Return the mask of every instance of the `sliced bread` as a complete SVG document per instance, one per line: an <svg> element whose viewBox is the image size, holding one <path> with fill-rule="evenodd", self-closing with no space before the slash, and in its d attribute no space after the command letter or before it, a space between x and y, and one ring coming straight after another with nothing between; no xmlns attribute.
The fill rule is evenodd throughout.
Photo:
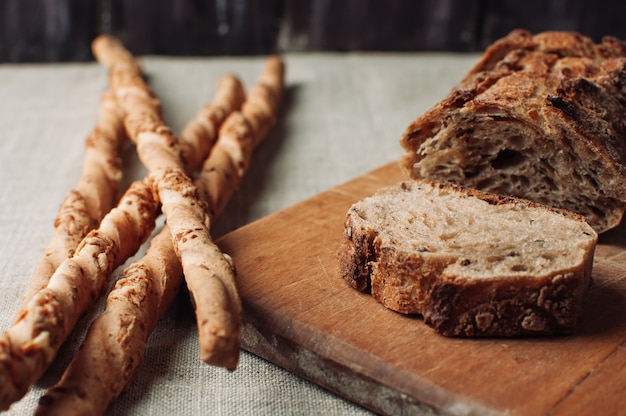
<svg viewBox="0 0 626 416"><path fill-rule="evenodd" d="M495 193L521 197L584 215L597 232L602 232L620 225L626 206L626 79L626 42L609 36L596 44L589 38L573 32L545 32L534 35L524 30L516 30L489 47L475 65L444 99L408 126L400 141L406 152L402 163L411 177L459 184Z"/></svg>
<svg viewBox="0 0 626 416"><path fill-rule="evenodd" d="M448 184L410 180L379 190L376 194L356 203L348 210L345 221L345 237L339 251L340 273L351 286L361 291L370 290L373 297L387 308L406 314L421 314L427 324L445 336L509 336L568 333L575 329L581 313L583 299L591 280L591 273L597 234L582 216L521 199L501 196Z"/></svg>

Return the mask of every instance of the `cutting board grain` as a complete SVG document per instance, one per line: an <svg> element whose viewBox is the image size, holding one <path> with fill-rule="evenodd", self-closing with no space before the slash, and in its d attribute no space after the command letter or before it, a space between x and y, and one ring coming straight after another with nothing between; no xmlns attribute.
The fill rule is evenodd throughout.
<svg viewBox="0 0 626 416"><path fill-rule="evenodd" d="M350 205L381 187L404 178L397 163L391 163L344 184L229 233L219 240L219 245L234 258L237 268L245 321L242 345L246 350L378 413L395 415L439 413L465 415L471 414L556 415L626 414L626 292L626 239L623 226L602 235L595 256L592 289L585 305L585 315L579 332L572 336L522 339L452 339L437 335L417 317L405 316L385 309L369 296L349 288L338 275L336 252L342 237L344 215Z"/></svg>

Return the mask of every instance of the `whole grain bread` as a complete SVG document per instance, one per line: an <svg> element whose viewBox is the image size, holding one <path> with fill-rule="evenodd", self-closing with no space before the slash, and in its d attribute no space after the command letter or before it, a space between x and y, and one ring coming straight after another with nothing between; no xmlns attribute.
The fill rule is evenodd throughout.
<svg viewBox="0 0 626 416"><path fill-rule="evenodd" d="M476 64L447 97L408 126L400 141L406 152L402 163L411 177L449 182L497 193L521 197L584 215L597 232L602 232L619 225L626 206L626 42L607 36L598 44L580 34L568 32L545 32L534 35L524 30L517 30L490 46Z"/></svg>
<svg viewBox="0 0 626 416"><path fill-rule="evenodd" d="M380 190L375 194L356 203L348 210L345 221L345 237L339 251L339 263L342 276L355 288L362 291L369 290L374 298L388 308L402 313L423 315L425 322L443 335L454 336L510 336L569 333L575 329L581 313L584 296L591 281L591 272L597 234L582 216L529 201L436 182L409 180Z"/></svg>

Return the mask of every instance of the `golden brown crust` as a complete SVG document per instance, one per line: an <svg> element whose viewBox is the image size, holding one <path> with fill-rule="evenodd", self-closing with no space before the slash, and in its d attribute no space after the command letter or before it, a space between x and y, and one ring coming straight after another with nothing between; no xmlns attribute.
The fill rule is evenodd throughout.
<svg viewBox="0 0 626 416"><path fill-rule="evenodd" d="M187 173L192 176L209 154L218 137L219 128L230 114L240 109L245 100L245 93L241 81L233 75L225 75L218 80L214 100L203 107L196 115L193 120L186 125L180 135L181 156L184 162Z"/></svg>
<svg viewBox="0 0 626 416"><path fill-rule="evenodd" d="M153 238L145 256L125 269L108 297L105 312L93 322L81 348L68 367L59 383L48 390L40 402L37 414L103 414L111 401L121 393L131 380L141 363L145 341L166 309L171 305L184 277L167 225ZM222 118L235 109L227 107L237 100L237 91L242 85L228 81L219 81L214 103L202 109L186 128L187 133L181 136L181 142L187 144L183 147L195 155L208 146L203 140L215 145L202 170L214 173L196 178L197 187L204 190L206 201L211 208L211 217L218 215L241 180L253 149L265 138L259 130L255 134L250 123L240 114L230 119L230 127L220 129L219 139L215 143L218 125L208 126L216 121L215 114ZM280 90L271 89L273 96L278 97L270 104L271 114L255 111L256 105L247 104L247 114L257 117L260 125L271 126L276 115ZM229 317L218 309L232 300L225 299L216 303L214 299L197 298L197 302L217 304L215 316ZM283 72L273 71L269 79L264 70L266 85L279 84L282 90ZM223 340L236 344L214 350L228 351L238 347L238 338L228 337ZM229 353L220 359L228 368L234 368L233 355ZM258 103L254 87L246 99ZM195 170L197 164L191 159L186 161L188 169ZM203 321L203 325L216 327L216 321ZM267 62L265 69L276 65L275 58ZM204 283L209 285L222 284L214 279ZM216 290L200 290L200 294L208 292L215 294ZM231 160L230 155L243 156ZM239 151L232 152L236 148L243 148ZM228 91L235 93L229 97ZM222 257L221 252L214 255Z"/></svg>
<svg viewBox="0 0 626 416"><path fill-rule="evenodd" d="M47 286L35 295L13 325L0 336L0 409L5 410L15 401L21 398L32 384L43 374L80 316L101 296L106 288L112 271L137 251L139 247L147 238L153 228L157 204L148 185L141 180L132 184L120 200L119 204L104 217L98 229L92 230L77 248L75 254L60 265L52 276Z"/></svg>
<svg viewBox="0 0 626 416"><path fill-rule="evenodd" d="M207 202L210 216L218 216L224 209L231 196L235 192L248 169L253 150L266 138L270 128L275 124L284 86L284 63L279 56L270 56L266 60L258 81L249 92L240 112L233 112L225 121L220 129L219 138L209 157L204 163L195 180L201 199Z"/></svg>
<svg viewBox="0 0 626 416"><path fill-rule="evenodd" d="M186 282L191 294L197 299L202 297L203 301L195 303L200 344L200 354L203 360L210 364L232 368L234 363L238 362L241 324L241 307L235 284L235 272L214 243L209 233L210 222L205 203L200 199L196 188L187 173L182 148L162 119L159 103L154 94L142 79L141 74L131 55L118 40L107 37L94 41L94 54L103 64L109 66L111 88L126 114L125 123L129 137L136 145L138 156L147 169L156 194L160 201L170 229L173 246L183 268ZM211 297L213 301L205 301L205 296ZM209 290L208 294L199 292Z"/></svg>
<svg viewBox="0 0 626 416"><path fill-rule="evenodd" d="M53 414L74 414L97 415L104 414L111 401L121 393L132 379L142 363L145 343L161 316L172 303L183 280L181 267L172 247L169 232L166 228L152 239L148 250L141 262L134 263L124 271L107 298L105 311L93 322L81 347L59 381L42 396L36 414L46 415Z"/></svg>
<svg viewBox="0 0 626 416"><path fill-rule="evenodd" d="M112 94L108 90L102 97L98 122L85 141L85 151L82 174L75 189L68 193L61 205L54 223L54 233L51 241L39 263L16 315L17 318L24 312L29 301L39 290L43 289L58 266L66 259L73 255L78 245L91 229L95 229L106 213L115 205L119 194L119 185L122 177L120 151L126 140L123 124L123 114Z"/></svg>
<svg viewBox="0 0 626 416"><path fill-rule="evenodd" d="M166 223L162 230L153 237L144 256L124 270L107 298L105 311L92 324L81 347L57 384L50 388L40 401L37 414L104 414L111 401L118 397L131 381L142 362L145 343L161 317L172 304L183 281L183 271L173 246L169 228ZM240 107L243 90L241 82L230 74L218 80L213 102L204 106L185 127L179 139L189 172L196 170L217 139L219 127L227 115Z"/></svg>

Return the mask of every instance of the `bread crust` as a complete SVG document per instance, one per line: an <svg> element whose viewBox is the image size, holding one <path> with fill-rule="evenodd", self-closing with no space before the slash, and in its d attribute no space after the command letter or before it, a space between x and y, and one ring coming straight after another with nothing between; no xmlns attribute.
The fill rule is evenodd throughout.
<svg viewBox="0 0 626 416"><path fill-rule="evenodd" d="M472 337L571 334L576 328L582 312L582 306L586 289L591 283L590 270L574 269L565 273L559 273L539 279L533 278L521 279L513 285L506 279L491 281L461 281L450 276L443 276L433 284L425 302L423 315L425 323L443 335L449 336Z"/></svg>
<svg viewBox="0 0 626 416"><path fill-rule="evenodd" d="M430 181L409 180L381 190L371 197L352 206L346 213L344 238L338 251L339 272L352 288L362 291L369 291L374 299L386 307L399 313L423 315L424 322L442 335L459 337L512 336L567 334L575 331L582 312L583 300L590 284L593 258L597 235L580 215L518 198L493 194L470 188ZM587 230L590 243L581 261L566 268L559 268L540 274L495 275L488 278L474 279L471 273L448 267L458 259L457 254L423 255L430 251L426 238L422 246L409 248L393 241L381 227L405 227L404 223L380 225L369 220L371 213L361 204L384 205L378 196L390 192L410 192L414 186L431 187L436 190L446 190L485 201L492 205L523 204L530 209L536 209L560 215L570 220L584 224L583 230Z"/></svg>
<svg viewBox="0 0 626 416"><path fill-rule="evenodd" d="M524 30L517 30L492 45L448 96L408 126L400 141L406 152L402 164L411 177L447 181L492 192L511 195L574 211L585 216L598 232L603 232L620 224L626 205L626 123L626 42L607 36L597 45L587 37L571 32L545 32L534 35Z"/></svg>

